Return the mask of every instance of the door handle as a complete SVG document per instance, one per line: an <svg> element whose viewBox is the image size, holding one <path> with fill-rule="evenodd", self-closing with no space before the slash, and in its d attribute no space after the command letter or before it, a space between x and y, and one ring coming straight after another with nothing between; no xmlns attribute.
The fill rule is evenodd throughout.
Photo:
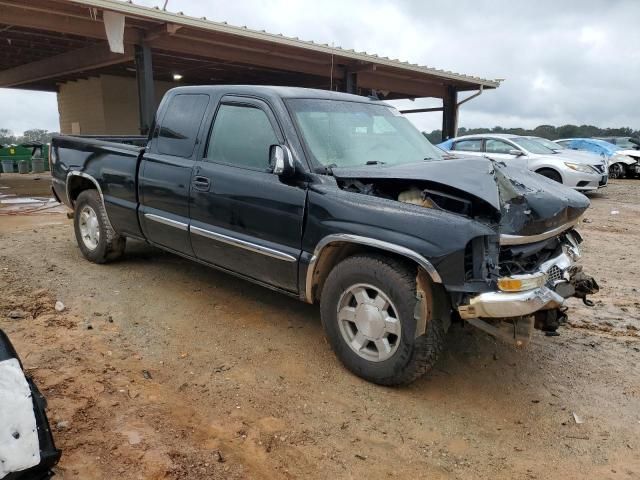
<svg viewBox="0 0 640 480"><path fill-rule="evenodd" d="M195 176L193 180L193 185L196 190L203 191L209 191L210 186L210 182L209 178L202 176Z"/></svg>

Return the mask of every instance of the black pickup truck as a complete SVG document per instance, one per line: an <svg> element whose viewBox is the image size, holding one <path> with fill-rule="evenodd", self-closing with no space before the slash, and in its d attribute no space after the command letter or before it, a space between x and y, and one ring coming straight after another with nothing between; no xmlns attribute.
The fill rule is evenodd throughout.
<svg viewBox="0 0 640 480"><path fill-rule="evenodd" d="M127 143L61 135L53 139L50 156L54 195L72 209L78 246L89 261L101 263L122 257L126 238L134 238L320 306L323 326L334 351L348 369L370 381L387 385L407 383L431 369L443 347L444 335L452 320L465 321L517 345L526 344L534 327L553 332L565 317L564 299L594 293L598 286L576 266L581 238L573 228L590 204L586 197L540 176L482 158L456 158L431 145L417 129L392 106L377 100L335 92L297 88L252 86L207 86L173 88L163 99L148 139L127 137Z"/></svg>

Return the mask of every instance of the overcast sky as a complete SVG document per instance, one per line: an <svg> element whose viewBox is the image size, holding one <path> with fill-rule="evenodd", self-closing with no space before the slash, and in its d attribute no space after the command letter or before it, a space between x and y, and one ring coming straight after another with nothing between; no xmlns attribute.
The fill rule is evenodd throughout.
<svg viewBox="0 0 640 480"><path fill-rule="evenodd" d="M245 0L230 2L226 0L169 0L167 9L250 27L368 52L430 66L491 79L504 78L503 86L488 92L461 107L459 125L468 127L515 126L533 127L540 124L592 124L603 127L627 126L640 130L640 0L454 0L312 0ZM0 89L0 126L19 132L29 128L58 129L57 107L54 94ZM420 128L428 130L440 127L440 114L412 115L412 119ZM162 6L163 0L136 0L140 5Z"/></svg>

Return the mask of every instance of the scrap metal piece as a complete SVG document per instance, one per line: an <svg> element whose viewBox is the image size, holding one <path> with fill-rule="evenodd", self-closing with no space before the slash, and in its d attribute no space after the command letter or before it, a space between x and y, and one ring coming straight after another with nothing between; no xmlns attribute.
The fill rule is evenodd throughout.
<svg viewBox="0 0 640 480"><path fill-rule="evenodd" d="M55 446L46 414L46 401L31 378L25 375L19 358L7 336L0 329L0 478L15 480L46 480L53 476L52 469L60 459L61 453Z"/></svg>
<svg viewBox="0 0 640 480"><path fill-rule="evenodd" d="M526 348L531 340L534 328L534 317L532 316L513 318L511 322L499 321L497 325L493 325L484 320L477 318L465 319L468 323L494 337L518 348Z"/></svg>

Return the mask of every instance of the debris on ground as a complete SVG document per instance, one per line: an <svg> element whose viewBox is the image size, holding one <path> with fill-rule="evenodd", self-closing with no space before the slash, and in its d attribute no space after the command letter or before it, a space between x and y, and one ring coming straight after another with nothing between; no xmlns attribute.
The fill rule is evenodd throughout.
<svg viewBox="0 0 640 480"><path fill-rule="evenodd" d="M573 417L576 424L583 424L584 422L584 421L577 413L573 412L572 413Z"/></svg>

